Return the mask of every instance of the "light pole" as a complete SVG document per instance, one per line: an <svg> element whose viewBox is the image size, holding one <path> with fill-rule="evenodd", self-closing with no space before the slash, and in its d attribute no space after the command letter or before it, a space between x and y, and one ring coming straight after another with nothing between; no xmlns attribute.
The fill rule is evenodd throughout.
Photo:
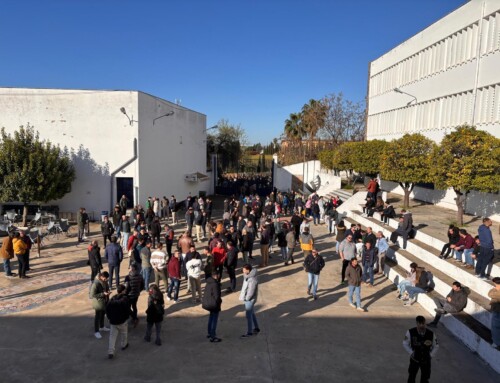
<svg viewBox="0 0 500 383"><path fill-rule="evenodd" d="M400 89L396 87L394 90L395 92L401 94L405 94L413 98L412 100L407 103L407 106L409 106L414 100L416 105L417 103L417 97Z"/></svg>
<svg viewBox="0 0 500 383"><path fill-rule="evenodd" d="M153 120L153 125L155 125L155 121L161 118L173 115L174 113L174 111L170 111L165 114L154 119Z"/></svg>
<svg viewBox="0 0 500 383"><path fill-rule="evenodd" d="M130 126L134 125L133 124L133 122L138 122L138 121L133 119L133 114L132 117L129 117L127 113L125 108L121 106L120 111L128 118Z"/></svg>

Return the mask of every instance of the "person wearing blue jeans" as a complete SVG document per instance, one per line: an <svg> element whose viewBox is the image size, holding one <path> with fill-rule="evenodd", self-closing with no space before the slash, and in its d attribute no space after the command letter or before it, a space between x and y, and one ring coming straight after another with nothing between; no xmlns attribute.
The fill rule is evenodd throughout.
<svg viewBox="0 0 500 383"><path fill-rule="evenodd" d="M0 258L3 258L3 263L5 275L8 277L10 277L14 276L11 269L10 261L14 256L14 250L12 240L13 236L14 235L10 234L8 236L3 239L2 245L0 249Z"/></svg>
<svg viewBox="0 0 500 383"><path fill-rule="evenodd" d="M217 343L221 341L221 339L217 337L216 333L219 314L221 310L221 305L222 301L221 296L221 288L219 279L219 275L218 271L214 270L211 275L206 279L206 283L204 293L202 300L202 308L210 312L209 317L207 331L207 338L213 343Z"/></svg>
<svg viewBox="0 0 500 383"><path fill-rule="evenodd" d="M172 299L172 291L174 291L174 295L173 298L174 302L177 302L178 300L179 291L180 283L180 279L170 277L170 283L167 292L168 301Z"/></svg>
<svg viewBox="0 0 500 383"><path fill-rule="evenodd" d="M478 230L479 244L480 248L479 253L477 257L476 272L476 276L482 279L486 279L486 270L488 265L494 256L494 250L493 239L490 227L492 223L491 219L487 218L483 218L483 224L479 226Z"/></svg>
<svg viewBox="0 0 500 383"><path fill-rule="evenodd" d="M308 254L304 262L304 267L308 275L308 285L307 294L313 297L315 301L317 298L317 291L320 273L325 264L323 257L319 255L317 250L313 249L309 255Z"/></svg>
<svg viewBox="0 0 500 383"><path fill-rule="evenodd" d="M257 319L254 311L254 307L258 296L258 283L256 274L257 270L250 264L245 264L242 269L243 275L243 283L239 299L244 303L247 322L247 330L246 334L242 335L241 338L247 338L259 333L260 331Z"/></svg>
<svg viewBox="0 0 500 383"><path fill-rule="evenodd" d="M374 268L377 258L377 249L373 247L371 242L367 241L364 246L362 254L363 276L363 281L368 284L368 277L369 279L369 283L372 287L374 283Z"/></svg>
<svg viewBox="0 0 500 383"><path fill-rule="evenodd" d="M361 296L360 298L361 291L362 271L360 266L356 258L352 258L349 263L346 269L346 274L345 274L348 285L348 297L349 305L354 308L360 311L366 311L361 305ZM353 303L353 296L354 292L356 295L356 304Z"/></svg>

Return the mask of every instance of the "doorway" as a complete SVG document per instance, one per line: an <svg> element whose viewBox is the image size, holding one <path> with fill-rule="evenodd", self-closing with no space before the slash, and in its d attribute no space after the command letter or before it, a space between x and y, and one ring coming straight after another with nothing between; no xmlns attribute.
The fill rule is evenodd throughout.
<svg viewBox="0 0 500 383"><path fill-rule="evenodd" d="M132 208L134 200L134 194L133 190L134 188L133 177L116 177L116 188L117 196L116 201L119 201L124 194L128 198L127 204L127 208Z"/></svg>

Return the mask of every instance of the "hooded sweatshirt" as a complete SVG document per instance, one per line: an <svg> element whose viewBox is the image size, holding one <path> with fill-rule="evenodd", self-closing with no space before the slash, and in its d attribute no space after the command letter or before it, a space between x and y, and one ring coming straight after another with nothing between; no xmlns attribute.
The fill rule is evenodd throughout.
<svg viewBox="0 0 500 383"><path fill-rule="evenodd" d="M250 271L248 275L244 275L244 278L239 300L244 301L248 301L253 300L257 301L258 293L258 283L256 274L258 270L254 268Z"/></svg>

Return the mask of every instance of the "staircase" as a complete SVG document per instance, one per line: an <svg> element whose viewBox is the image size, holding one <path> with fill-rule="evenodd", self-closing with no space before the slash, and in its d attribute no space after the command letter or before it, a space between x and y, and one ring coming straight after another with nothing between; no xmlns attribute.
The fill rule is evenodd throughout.
<svg viewBox="0 0 500 383"><path fill-rule="evenodd" d="M438 258L444 242L417 230L416 238L408 241L406 251L396 245L391 246L388 253L396 258L396 263L386 263L383 273L396 284L406 277L406 272L409 268L410 263L414 262L432 273L435 286L433 292L428 294L418 294L417 302L434 317L436 306L432 298L438 297L443 298L450 292L453 281L459 281L462 285L470 290L467 306L462 313L454 314L448 314L442 317L439 326L444 326L472 350L476 353L496 371L500 374L500 352L492 347L490 325L491 315L489 303L488 292L494 285L488 281L482 280L476 277L473 270L464 268L449 258L445 260ZM382 231L387 238L397 227L398 221L390 220L390 225L382 225L379 214L375 213L373 218L363 217L360 206L364 203L364 192L356 194L339 208L346 217L346 222L359 223L365 227L370 226L374 232ZM500 268L498 264L492 264L490 273L494 276L500 275Z"/></svg>

